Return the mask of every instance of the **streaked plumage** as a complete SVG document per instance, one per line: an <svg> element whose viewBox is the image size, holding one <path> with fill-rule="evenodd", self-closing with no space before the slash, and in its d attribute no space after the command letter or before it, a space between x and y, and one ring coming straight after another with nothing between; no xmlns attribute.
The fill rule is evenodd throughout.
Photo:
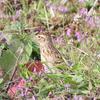
<svg viewBox="0 0 100 100"><path fill-rule="evenodd" d="M67 66L67 64L63 61L59 61L62 59L63 59L61 54L60 53L55 47L52 41L52 40L51 36L49 32L39 32L41 33L37 33L35 36L37 39L40 45L41 60L42 62L46 62L49 67L52 68L56 65L62 65Z"/></svg>

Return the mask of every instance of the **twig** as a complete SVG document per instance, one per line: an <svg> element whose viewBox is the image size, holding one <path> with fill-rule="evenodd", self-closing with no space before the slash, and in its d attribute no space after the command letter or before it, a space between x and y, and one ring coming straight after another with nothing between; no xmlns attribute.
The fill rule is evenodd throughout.
<svg viewBox="0 0 100 100"><path fill-rule="evenodd" d="M18 60L17 60L13 70L13 73L11 77L9 82L5 91L5 93L7 93L10 87L12 82L11 82L13 79L19 65L19 63L22 57L23 50L22 49L18 57Z"/></svg>
<svg viewBox="0 0 100 100"><path fill-rule="evenodd" d="M87 15L90 17L93 13L95 7L98 1L99 0L95 0L94 4L93 5L89 11Z"/></svg>

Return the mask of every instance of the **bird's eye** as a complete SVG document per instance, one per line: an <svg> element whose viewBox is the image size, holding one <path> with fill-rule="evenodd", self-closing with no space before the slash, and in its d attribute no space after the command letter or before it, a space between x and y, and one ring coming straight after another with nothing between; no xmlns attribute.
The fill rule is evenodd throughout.
<svg viewBox="0 0 100 100"><path fill-rule="evenodd" d="M41 38L41 36L38 36L38 38Z"/></svg>

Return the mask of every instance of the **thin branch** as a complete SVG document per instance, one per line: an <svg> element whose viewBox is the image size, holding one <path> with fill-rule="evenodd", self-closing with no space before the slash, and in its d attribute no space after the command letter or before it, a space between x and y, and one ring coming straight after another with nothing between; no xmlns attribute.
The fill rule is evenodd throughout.
<svg viewBox="0 0 100 100"><path fill-rule="evenodd" d="M14 67L12 76L11 77L9 82L5 91L5 93L7 93L10 87L15 74L19 65L19 63L22 57L23 51L24 50L21 50L19 56L18 55L18 60L16 62Z"/></svg>

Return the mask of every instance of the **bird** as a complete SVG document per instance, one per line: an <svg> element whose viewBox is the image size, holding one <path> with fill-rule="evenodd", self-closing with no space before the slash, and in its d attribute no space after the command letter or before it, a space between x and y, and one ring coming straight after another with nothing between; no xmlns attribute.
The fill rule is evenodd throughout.
<svg viewBox="0 0 100 100"><path fill-rule="evenodd" d="M45 31L41 32L37 32L35 35L35 39L36 38L40 46L40 51L41 61L46 63L47 66L51 69L55 68L55 67L54 66L58 65L69 66L63 59L62 61L63 58L61 54L54 45L52 39L51 35L49 31ZM66 70L66 68L57 68L56 69L61 69L59 70L61 71ZM54 71L55 69L53 70L51 71L56 72Z"/></svg>

